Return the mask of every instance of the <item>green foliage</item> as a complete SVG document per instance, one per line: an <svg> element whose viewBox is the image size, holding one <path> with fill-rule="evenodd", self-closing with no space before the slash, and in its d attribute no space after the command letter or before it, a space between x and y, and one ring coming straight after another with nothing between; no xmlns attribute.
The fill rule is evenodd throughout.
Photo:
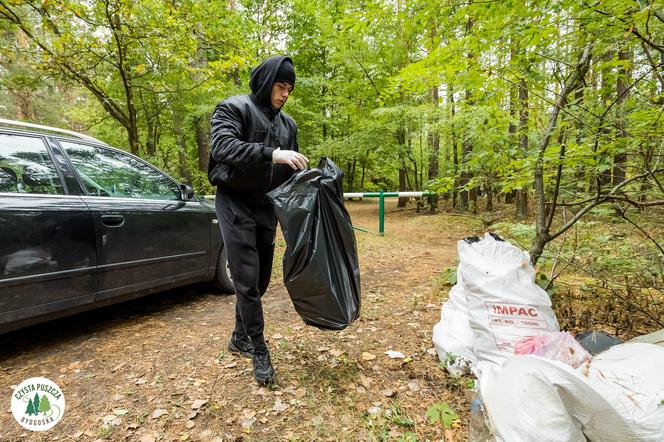
<svg viewBox="0 0 664 442"><path fill-rule="evenodd" d="M664 40L664 22L653 18L654 3L603 0L592 6L567 0L545 1L452 2L371 0L362 2L310 0L215 2L195 0L173 3L153 0L93 2L13 0L0 9L0 113L88 132L112 145L129 149L194 187L198 193L212 193L206 175L210 116L217 102L231 95L248 92L249 69L268 54L287 53L296 61L297 85L284 110L296 119L301 150L316 162L320 156L330 157L345 171L345 190L430 190L442 195L474 191L499 197L519 189L532 201L536 165L541 164L545 203L557 197L556 215L567 217L620 182L657 167L664 152L661 106L664 101L659 42ZM550 134L547 127L555 102L587 42L592 42L590 65L578 87L569 95ZM663 201L664 172L656 171L650 177L631 181L617 194L635 201ZM514 234L525 249L535 236L535 229L525 225ZM616 218L608 201L584 215Z"/></svg>
<svg viewBox="0 0 664 442"><path fill-rule="evenodd" d="M398 437L397 441L402 442L417 442L417 435L411 432L407 432L402 435Z"/></svg>
<svg viewBox="0 0 664 442"><path fill-rule="evenodd" d="M436 403L428 408L426 414L429 418L432 424L440 423L444 428L450 428L453 422L459 419L459 415L451 409L448 403L443 402L441 403Z"/></svg>
<svg viewBox="0 0 664 442"><path fill-rule="evenodd" d="M101 439L110 439L111 436L113 431L112 432L112 427L109 425L103 425L98 428L97 432L97 436Z"/></svg>
<svg viewBox="0 0 664 442"><path fill-rule="evenodd" d="M401 427L410 428L414 426L414 422L400 407L399 403L395 402L391 405L388 418L390 422Z"/></svg>
<svg viewBox="0 0 664 442"><path fill-rule="evenodd" d="M455 267L450 267L443 270L443 276L445 279L448 285L452 286L456 284L457 282L457 268Z"/></svg>

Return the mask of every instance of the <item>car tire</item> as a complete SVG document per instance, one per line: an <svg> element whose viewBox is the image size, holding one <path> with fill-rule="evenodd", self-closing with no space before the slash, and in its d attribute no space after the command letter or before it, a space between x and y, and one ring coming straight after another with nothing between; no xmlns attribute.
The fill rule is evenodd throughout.
<svg viewBox="0 0 664 442"><path fill-rule="evenodd" d="M228 265L226 248L223 246L219 253L215 275L212 284L212 288L217 292L223 294L234 294L234 288L232 279Z"/></svg>

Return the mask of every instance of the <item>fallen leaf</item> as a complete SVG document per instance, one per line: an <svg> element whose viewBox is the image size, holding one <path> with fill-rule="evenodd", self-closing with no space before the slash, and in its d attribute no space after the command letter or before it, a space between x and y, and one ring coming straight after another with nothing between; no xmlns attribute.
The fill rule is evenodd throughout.
<svg viewBox="0 0 664 442"><path fill-rule="evenodd" d="M376 359L376 356L372 354L367 352L363 352L361 356L362 360L365 361L370 361Z"/></svg>
<svg viewBox="0 0 664 442"><path fill-rule="evenodd" d="M156 436L152 433L147 433L149 434L144 434L140 436L139 442L155 442L156 440Z"/></svg>
<svg viewBox="0 0 664 442"><path fill-rule="evenodd" d="M116 421L117 417L117 416L110 414L112 415L107 415L102 418L104 425L114 425L116 426L120 424L118 423L113 423Z"/></svg>
<svg viewBox="0 0 664 442"><path fill-rule="evenodd" d="M272 409L273 411L280 412L284 411L289 408L289 405L285 403L284 403L279 399L277 399Z"/></svg>
<svg viewBox="0 0 664 442"><path fill-rule="evenodd" d="M168 415L168 411L164 409L156 409L151 416L152 419L157 419L164 415Z"/></svg>
<svg viewBox="0 0 664 442"><path fill-rule="evenodd" d="M386 389L382 391L382 394L387 397L392 397L395 393L396 392L392 389Z"/></svg>
<svg viewBox="0 0 664 442"><path fill-rule="evenodd" d="M380 413L381 409L379 408L381 407L373 406L366 411L370 414L374 415Z"/></svg>
<svg viewBox="0 0 664 442"><path fill-rule="evenodd" d="M129 412L128 411L127 409L113 409L113 413L116 415L121 416L125 415Z"/></svg>
<svg viewBox="0 0 664 442"><path fill-rule="evenodd" d="M360 375L360 379L362 384L366 389L370 389L373 381L372 379L363 375Z"/></svg>
<svg viewBox="0 0 664 442"><path fill-rule="evenodd" d="M199 409L209 401L206 400L195 400L192 404L192 409L197 410Z"/></svg>
<svg viewBox="0 0 664 442"><path fill-rule="evenodd" d="M255 418L251 418L249 419L243 420L241 424L242 428L245 432L250 433L251 431L251 429L256 420Z"/></svg>
<svg viewBox="0 0 664 442"><path fill-rule="evenodd" d="M111 372L115 372L121 368L128 363L125 361L117 365L113 368L112 367Z"/></svg>
<svg viewBox="0 0 664 442"><path fill-rule="evenodd" d="M256 416L257 412L253 410L249 409L244 409L240 417L244 420L248 420L251 419Z"/></svg>

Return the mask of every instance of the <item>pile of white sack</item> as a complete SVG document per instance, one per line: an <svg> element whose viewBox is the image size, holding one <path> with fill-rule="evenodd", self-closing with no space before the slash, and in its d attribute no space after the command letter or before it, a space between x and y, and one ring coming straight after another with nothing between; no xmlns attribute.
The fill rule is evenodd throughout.
<svg viewBox="0 0 664 442"><path fill-rule="evenodd" d="M457 272L457 284L451 289L448 300L443 303L440 322L434 326L433 339L436 351L452 376L474 373L478 378L480 394L495 441L509 442L664 441L664 347L642 343L623 343L592 357L567 332L561 332L547 293L535 283L535 271L526 252L487 233L483 238L458 241L459 266Z"/></svg>

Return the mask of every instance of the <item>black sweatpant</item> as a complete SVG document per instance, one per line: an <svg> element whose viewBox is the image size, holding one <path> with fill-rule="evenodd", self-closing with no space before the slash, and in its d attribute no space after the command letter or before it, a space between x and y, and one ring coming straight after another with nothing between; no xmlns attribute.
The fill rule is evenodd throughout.
<svg viewBox="0 0 664 442"><path fill-rule="evenodd" d="M276 226L276 218L273 206L269 204L254 206L246 204L218 190L215 201L216 209L228 258L228 262L236 293L235 333L248 335L256 345L264 345L264 322L261 298L269 285L273 261Z"/></svg>

